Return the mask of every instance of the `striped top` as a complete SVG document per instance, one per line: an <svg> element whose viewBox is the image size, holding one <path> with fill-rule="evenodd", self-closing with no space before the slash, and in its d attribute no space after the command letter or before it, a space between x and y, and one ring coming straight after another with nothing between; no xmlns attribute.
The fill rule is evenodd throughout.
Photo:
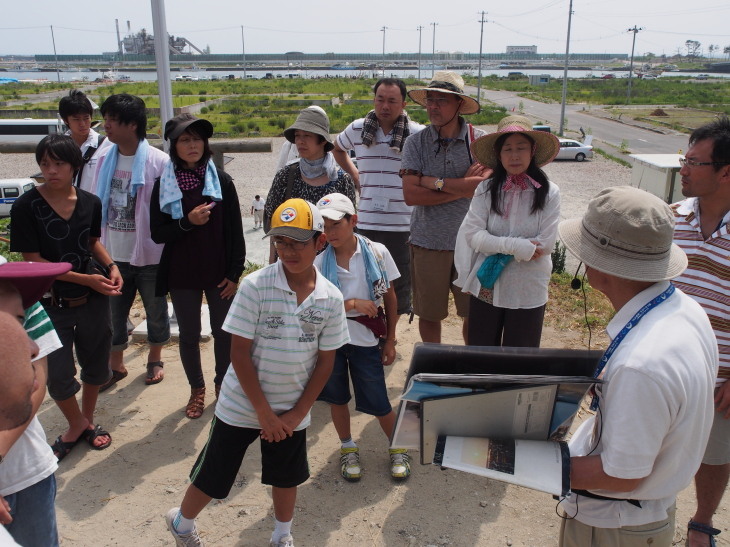
<svg viewBox="0 0 730 547"><path fill-rule="evenodd" d="M314 291L298 306L296 293L290 289L281 262L277 262L249 275L242 280L223 326L224 330L234 335L252 340L252 358L261 387L273 411L280 414L294 407L309 381L320 350L334 350L349 342L342 293L318 272ZM231 426L260 429L255 410L243 390L232 365L224 378L215 413L218 418ZM310 424L309 412L296 429L301 430Z"/></svg>
<svg viewBox="0 0 730 547"><path fill-rule="evenodd" d="M699 219L699 207L697 198L689 198L672 206L676 220L674 242L684 250L688 257L689 263L687 269L673 281L675 285L698 302L708 315L718 342L720 361L720 368L718 378L724 380L730 378L730 231L728 225L730 221L730 213L726 214L720 226L706 241L702 234Z"/></svg>
<svg viewBox="0 0 730 547"><path fill-rule="evenodd" d="M360 198L358 206L358 227L365 230L373 230L397 232L406 232L410 231L411 206L406 205L403 195L402 182L399 173L401 166L401 153L389 147L391 134L385 135L379 126L374 141L370 146L363 145L361 136L364 118L353 121L337 138L337 144L343 151L355 150L360 180ZM410 121L409 126L410 134L409 138L423 129L423 125Z"/></svg>

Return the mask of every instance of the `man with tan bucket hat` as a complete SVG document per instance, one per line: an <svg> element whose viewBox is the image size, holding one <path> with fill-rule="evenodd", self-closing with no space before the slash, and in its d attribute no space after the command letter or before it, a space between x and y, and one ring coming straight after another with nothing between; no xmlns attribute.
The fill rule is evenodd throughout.
<svg viewBox="0 0 730 547"><path fill-rule="evenodd" d="M413 291L413 313L419 316L419 331L423 342L441 343L441 321L447 317L449 290L453 293L458 316L466 318L468 311L468 295L451 285L457 274L454 265L454 251L458 229L467 211L475 189L480 182L489 176L491 170L475 161L469 148L471 143L485 133L467 123L459 114L473 114L479 111L479 103L464 92L464 81L457 73L439 70L427 87L411 90L408 95L415 102L426 108L431 124L418 134L409 137L403 151L401 169L404 197L407 204L414 206L411 218L411 272ZM466 320L463 332L466 338Z"/></svg>
<svg viewBox="0 0 730 547"><path fill-rule="evenodd" d="M645 191L630 187L606 188L590 201L584 218L561 221L558 233L572 254L584 263L590 284L608 297L617 313L606 328L611 341L594 374L605 382L594 387L591 408L598 412L583 423L570 440L571 465L570 476L572 493L561 502L563 521L559 540L562 547L673 545L676 495L690 483L701 461L712 422L712 394L718 366L717 342L706 314L697 302L674 287L670 280L685 271L688 257L673 243L674 215L668 205Z"/></svg>

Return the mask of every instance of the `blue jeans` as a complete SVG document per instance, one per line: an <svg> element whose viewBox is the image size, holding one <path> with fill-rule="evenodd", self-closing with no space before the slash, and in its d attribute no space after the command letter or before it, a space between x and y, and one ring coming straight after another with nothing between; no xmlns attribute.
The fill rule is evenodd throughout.
<svg viewBox="0 0 730 547"><path fill-rule="evenodd" d="M148 342L150 346L159 346L164 345L170 340L170 327L166 298L155 296L156 281L158 266L154 265L137 267L124 262L117 262L123 281L122 295L110 297L112 317L112 324L113 334L111 351L122 351L128 347L127 318L138 290L142 300L146 314L148 333Z"/></svg>
<svg viewBox="0 0 730 547"><path fill-rule="evenodd" d="M51 475L43 480L18 492L4 497L10 506L10 514L14 520L5 528L18 544L28 547L55 547L59 545L55 509L56 485L55 474Z"/></svg>
<svg viewBox="0 0 730 547"><path fill-rule="evenodd" d="M382 363L379 345L368 347L346 344L336 351L334 367L331 376L317 399L335 405L345 405L351 400L350 385L350 375L356 401L356 410L363 413L379 417L388 415L392 409L388 396L385 380L384 367Z"/></svg>

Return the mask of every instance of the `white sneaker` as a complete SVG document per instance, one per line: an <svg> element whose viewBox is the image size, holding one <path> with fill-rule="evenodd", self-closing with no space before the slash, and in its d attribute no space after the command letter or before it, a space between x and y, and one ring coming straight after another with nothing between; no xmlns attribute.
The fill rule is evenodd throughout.
<svg viewBox="0 0 730 547"><path fill-rule="evenodd" d="M169 510L165 517L166 522L169 530L175 539L176 545L179 547L204 547L204 544L197 531L197 526L194 526L192 532L185 534L179 533L175 528L173 522L179 513L180 507Z"/></svg>
<svg viewBox="0 0 730 547"><path fill-rule="evenodd" d="M410 457L408 454L406 449L390 449L389 451L391 463L391 477L397 481L402 481L407 479L411 473L410 462Z"/></svg>
<svg viewBox="0 0 730 547"><path fill-rule="evenodd" d="M286 535L281 537L281 538L277 544L272 541L270 541L270 547L294 547L293 537L290 533Z"/></svg>
<svg viewBox="0 0 730 547"><path fill-rule="evenodd" d="M362 475L359 454L359 447L353 447L351 448L340 448L341 460L341 474L344 479L350 482L356 482L360 480Z"/></svg>

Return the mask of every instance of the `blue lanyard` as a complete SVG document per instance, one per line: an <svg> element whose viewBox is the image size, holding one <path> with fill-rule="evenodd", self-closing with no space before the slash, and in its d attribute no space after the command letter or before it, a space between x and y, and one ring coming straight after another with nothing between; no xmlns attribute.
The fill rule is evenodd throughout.
<svg viewBox="0 0 730 547"><path fill-rule="evenodd" d="M594 378L598 378L603 371L607 363L624 338L639 322L647 313L660 304L666 301L675 291L675 286L670 283L669 287L659 295L639 309L636 313L624 326L605 351L594 373ZM594 392L592 401L590 407L591 410L596 411L598 407L599 396Z"/></svg>

